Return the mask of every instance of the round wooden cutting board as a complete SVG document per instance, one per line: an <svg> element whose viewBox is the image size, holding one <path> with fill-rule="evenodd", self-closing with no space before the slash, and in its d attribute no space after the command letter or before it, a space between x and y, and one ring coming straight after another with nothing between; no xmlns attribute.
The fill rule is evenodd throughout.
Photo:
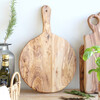
<svg viewBox="0 0 100 100"><path fill-rule="evenodd" d="M43 27L43 33L37 37L30 41L28 43L24 48L20 56L19 65L20 72L23 79L30 87L39 92L49 93L50 92L56 92L61 90L65 88L71 81L75 73L76 67L76 58L75 53L73 49L67 41L60 37L51 33L50 26L50 17L51 11L49 7L47 6L43 6L42 9Z"/></svg>

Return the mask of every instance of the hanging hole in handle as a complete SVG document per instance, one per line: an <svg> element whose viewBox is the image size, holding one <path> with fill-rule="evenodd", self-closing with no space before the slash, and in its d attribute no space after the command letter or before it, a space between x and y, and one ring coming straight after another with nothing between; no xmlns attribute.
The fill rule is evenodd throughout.
<svg viewBox="0 0 100 100"><path fill-rule="evenodd" d="M90 19L90 21L93 25L97 25L99 22L97 18L95 17L94 17Z"/></svg>
<svg viewBox="0 0 100 100"><path fill-rule="evenodd" d="M47 12L48 12L48 10L44 10Z"/></svg>

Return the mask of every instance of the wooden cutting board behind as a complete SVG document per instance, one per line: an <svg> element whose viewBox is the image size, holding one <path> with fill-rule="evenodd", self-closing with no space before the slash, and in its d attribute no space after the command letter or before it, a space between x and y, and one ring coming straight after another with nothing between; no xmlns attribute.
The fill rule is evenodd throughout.
<svg viewBox="0 0 100 100"><path fill-rule="evenodd" d="M43 33L39 35L39 36L28 42L28 43L24 48L20 56L19 65L20 72L23 79L31 88L40 92L46 92L44 93L52 92L56 92L61 90L65 88L71 81L75 73L76 65L76 60L75 53L73 49L67 41L60 37L51 33L50 24L50 17L51 11L49 7L47 6L43 6L42 9L43 27Z"/></svg>
<svg viewBox="0 0 100 100"><path fill-rule="evenodd" d="M94 45L100 46L100 13L96 15L91 15L88 19L88 23L90 28L92 29L93 33L91 34L85 35L84 38L84 51L87 47L88 48L92 46L96 46ZM97 68L96 67L95 61L93 57L89 58L85 63L84 61L84 91L88 93L93 93L98 91L98 83L96 74L94 71L92 74L88 74L88 71L93 68ZM98 22L96 25L92 24L91 21L92 18L96 18ZM97 56L99 56L98 54Z"/></svg>
<svg viewBox="0 0 100 100"><path fill-rule="evenodd" d="M83 59L84 49L84 45L81 45L80 49L79 50L79 65L80 77L80 91L84 92L84 63Z"/></svg>

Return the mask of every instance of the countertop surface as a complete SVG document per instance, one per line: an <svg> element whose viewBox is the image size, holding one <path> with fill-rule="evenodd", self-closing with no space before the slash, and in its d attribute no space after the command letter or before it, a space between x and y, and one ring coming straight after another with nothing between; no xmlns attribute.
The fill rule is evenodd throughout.
<svg viewBox="0 0 100 100"><path fill-rule="evenodd" d="M64 93L65 90L55 93L43 94L45 93L38 93L32 90L21 90L21 94L19 100L65 100L60 98L62 97L65 98L82 98L79 96L77 96L69 94ZM95 95L95 98L90 99L92 100L98 100L98 95L96 94L92 94Z"/></svg>

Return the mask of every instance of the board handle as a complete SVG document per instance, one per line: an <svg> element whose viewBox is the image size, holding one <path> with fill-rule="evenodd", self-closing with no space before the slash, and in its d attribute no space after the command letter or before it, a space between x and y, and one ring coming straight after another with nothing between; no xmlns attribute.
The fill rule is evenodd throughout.
<svg viewBox="0 0 100 100"><path fill-rule="evenodd" d="M50 24L50 20L51 10L49 6L45 5L44 5L41 10L43 23L43 32L47 32L51 31Z"/></svg>
<svg viewBox="0 0 100 100"><path fill-rule="evenodd" d="M100 13L99 13L96 15L94 14L88 17L88 24L92 31L95 33L95 31L99 30L97 31L99 31L100 21ZM97 24L95 25L96 24L92 24L91 19L94 18L97 20Z"/></svg>

